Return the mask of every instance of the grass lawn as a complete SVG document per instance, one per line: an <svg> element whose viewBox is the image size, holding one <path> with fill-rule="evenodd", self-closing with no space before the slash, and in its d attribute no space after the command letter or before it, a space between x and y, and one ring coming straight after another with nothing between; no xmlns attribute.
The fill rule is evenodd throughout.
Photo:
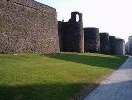
<svg viewBox="0 0 132 100"><path fill-rule="evenodd" d="M124 56L113 56L100 54L88 53L61 53L59 54L52 55L30 54L19 54L15 55L7 54L0 54L0 100L66 100L71 99L74 95L78 93L85 88L94 84L97 84L97 80L101 79L101 78L119 67L122 63L124 61L128 58Z"/></svg>

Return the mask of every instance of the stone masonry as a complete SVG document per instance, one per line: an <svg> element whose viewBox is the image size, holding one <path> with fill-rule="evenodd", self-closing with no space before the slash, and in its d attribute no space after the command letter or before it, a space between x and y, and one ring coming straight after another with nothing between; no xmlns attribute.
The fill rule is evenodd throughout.
<svg viewBox="0 0 132 100"><path fill-rule="evenodd" d="M97 28L88 28L88 27L83 29L83 26L82 13L77 12L73 12L71 13L71 17L68 22L60 21L57 24L57 16L56 9L53 8L43 4L37 2L33 0L0 0L0 53L47 53L45 54L57 53L61 51L66 52L99 52L105 54L125 54L124 40L118 39L116 39L116 44L115 41L115 37L109 37L109 33L100 33L99 35L99 29ZM79 19L78 21L77 19L77 15ZM84 32L85 30L85 34L84 36ZM126 46L129 47L131 46Z"/></svg>
<svg viewBox="0 0 132 100"><path fill-rule="evenodd" d="M55 9L46 5L42 4L39 3L33 0L0 0L0 53L48 53L46 54L53 53L58 53L60 50L59 46L59 42L57 24L57 14Z"/></svg>

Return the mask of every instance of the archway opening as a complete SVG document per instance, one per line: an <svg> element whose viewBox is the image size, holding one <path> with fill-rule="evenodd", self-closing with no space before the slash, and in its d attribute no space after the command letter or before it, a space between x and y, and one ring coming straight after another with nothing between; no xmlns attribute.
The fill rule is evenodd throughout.
<svg viewBox="0 0 132 100"><path fill-rule="evenodd" d="M80 15L76 14L76 22L79 22L79 16Z"/></svg>

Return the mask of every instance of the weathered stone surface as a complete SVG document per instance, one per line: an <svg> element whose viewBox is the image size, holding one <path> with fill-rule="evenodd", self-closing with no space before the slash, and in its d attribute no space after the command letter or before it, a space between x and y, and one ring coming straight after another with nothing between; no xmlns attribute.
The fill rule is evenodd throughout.
<svg viewBox="0 0 132 100"><path fill-rule="evenodd" d="M88 27L90 28L84 28L84 51L87 52L94 52L92 53L96 52L100 52L100 40L99 29L97 28L90 27L92 28Z"/></svg>
<svg viewBox="0 0 132 100"><path fill-rule="evenodd" d="M61 51L68 52L84 52L84 34L83 25L82 18L82 14L78 12L72 12L71 15L71 19L67 22L63 22L59 21L58 23L58 27L60 40L60 45ZM77 23L76 19L76 15L80 16L79 17L79 21Z"/></svg>
<svg viewBox="0 0 132 100"><path fill-rule="evenodd" d="M0 53L55 53L59 52L59 42L57 24L56 11L55 9L45 5L32 0L1 0L0 3L0 47Z"/></svg>

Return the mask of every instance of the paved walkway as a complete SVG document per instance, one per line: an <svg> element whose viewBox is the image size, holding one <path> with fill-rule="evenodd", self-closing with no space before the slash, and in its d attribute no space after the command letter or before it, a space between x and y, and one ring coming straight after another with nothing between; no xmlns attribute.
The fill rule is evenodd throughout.
<svg viewBox="0 0 132 100"><path fill-rule="evenodd" d="M129 57L125 63L117 70L108 78L104 81L101 82L100 86L99 86L83 99L86 100L132 100L132 57Z"/></svg>

